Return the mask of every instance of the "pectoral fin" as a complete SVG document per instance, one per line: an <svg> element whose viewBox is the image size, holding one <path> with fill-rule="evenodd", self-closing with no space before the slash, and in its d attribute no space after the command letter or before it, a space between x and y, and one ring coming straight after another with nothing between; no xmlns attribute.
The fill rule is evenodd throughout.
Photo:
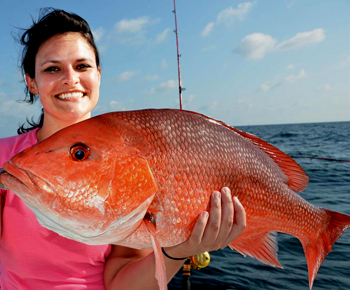
<svg viewBox="0 0 350 290"><path fill-rule="evenodd" d="M161 249L161 247L157 239L155 226L154 225L149 219L145 218L144 221L149 231L153 249L155 257L156 278L158 282L159 288L161 290L167 290L167 283L166 270L164 260Z"/></svg>

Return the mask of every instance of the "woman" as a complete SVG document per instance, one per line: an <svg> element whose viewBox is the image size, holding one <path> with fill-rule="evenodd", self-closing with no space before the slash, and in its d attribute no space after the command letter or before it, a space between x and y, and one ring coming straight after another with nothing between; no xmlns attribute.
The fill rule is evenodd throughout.
<svg viewBox="0 0 350 290"><path fill-rule="evenodd" d="M0 253L1 265L0 285L2 290L11 289L159 289L155 276L155 260L152 250L138 250L114 245L90 246L64 238L40 226L32 212L25 206L23 202L10 191L3 190L1 196L2 206L2 232ZM92 110L98 102L101 73L98 51L89 27L85 20L78 16L61 10L49 9L32 27L23 33L21 40L24 46L22 64L22 69L25 76L28 102L32 103L39 97L44 110L38 124L30 123L31 127L27 128L23 126L17 131L20 135L0 140L0 165L22 150L50 136L62 128L89 118ZM237 199L232 200L229 188L224 188L219 192L213 192L211 200L211 210L200 215L188 240L182 244L164 249L167 275L169 281L185 261L179 257L185 257L225 247L244 230L246 221L244 209Z"/></svg>

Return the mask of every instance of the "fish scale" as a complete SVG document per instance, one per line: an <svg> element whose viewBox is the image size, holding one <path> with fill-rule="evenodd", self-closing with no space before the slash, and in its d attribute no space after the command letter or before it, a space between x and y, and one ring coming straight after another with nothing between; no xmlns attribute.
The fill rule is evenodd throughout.
<svg viewBox="0 0 350 290"><path fill-rule="evenodd" d="M188 239L198 215L209 208L211 193L225 186L230 188L233 196L237 196L245 208L247 216L247 229L229 246L244 255L249 255L269 265L282 267L277 258L277 231L296 236L302 244L308 264L310 289L321 264L333 244L350 225L349 216L316 207L303 199L296 191L302 191L307 185L308 177L296 162L278 149L257 137L200 114L185 110L149 110L117 112L101 115L63 129L52 136L15 156L3 166L7 172L0 175L0 182L12 190L39 214L42 225L66 237L90 244L116 244L139 249L153 247L156 260L156 274L161 290L166 289L164 263L160 248L176 245ZM79 143L90 149L83 161L75 160L70 149ZM80 204L73 204L64 192L74 192L82 195L74 200ZM56 223L55 227L46 220L54 219ZM91 200L90 187L96 196Z"/></svg>

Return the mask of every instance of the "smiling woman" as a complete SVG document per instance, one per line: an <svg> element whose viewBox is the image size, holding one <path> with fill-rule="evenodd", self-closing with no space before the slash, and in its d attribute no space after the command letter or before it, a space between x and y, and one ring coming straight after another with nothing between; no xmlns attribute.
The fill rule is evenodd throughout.
<svg viewBox="0 0 350 290"><path fill-rule="evenodd" d="M73 52L73 47L69 47L74 41L74 34L78 39L75 48L81 49L70 56L69 60L74 63L76 71L83 71L93 67L97 68L99 76L100 78L100 57L92 33L88 24L83 18L73 13L67 13L62 10L55 10L51 8L44 8L41 12L38 22L33 22L33 26L24 32L20 40L23 47L21 69L26 81L26 97L24 101L33 104L43 92L40 91L37 82L42 74L43 75L56 72L60 69L64 69L62 61L64 57L63 53ZM44 122L44 112L43 112L38 123L30 123L31 127L25 128L23 124L18 130L19 134L27 132L38 127L42 127ZM60 43L59 38L66 38L66 51L55 47L55 44L59 44L61 49L64 44L64 42ZM70 38L71 44L67 43ZM65 93L72 93L72 91L68 91ZM75 75L67 75L70 77ZM55 78L51 77L51 81Z"/></svg>
<svg viewBox="0 0 350 290"><path fill-rule="evenodd" d="M153 253L152 249L139 250L118 245L105 244L92 246L63 237L43 227L22 200L10 190L0 189L1 246L0 283L1 289L89 289L93 290L114 289L158 289L158 282L154 275L155 269L161 268L156 263L155 254L160 257L161 253ZM19 136L0 139L0 167L18 153L66 127L90 118L92 110L98 102L101 73L98 52L89 26L85 20L75 14L55 9L44 9L40 19L22 34L21 42L24 46L22 58L22 71L26 81L26 102L33 103L39 98L43 108L43 112L39 123L29 123L29 127L21 126L18 130ZM239 202L233 201L229 188L219 192L212 194L210 210L199 215L191 235L188 240L180 244L165 248L168 257L186 257L226 246L242 232L245 226L245 210ZM74 141L64 150L59 150L62 158L56 158L58 164L54 165L45 158L35 165L29 161L30 166L43 169L48 167L56 171L51 175L61 179L62 172L73 172L68 168L62 166L65 158L82 163L91 156L88 147L74 136ZM99 203L103 211L115 216L115 209L106 205L106 199L95 198L95 189L91 188L91 180L82 177L88 170L82 170L77 174L72 174L79 184L85 182L94 203ZM68 207L56 208L53 204L55 192L50 184L44 184L45 194L34 191L33 199L43 198L52 207L56 209L55 216L59 220L65 213L72 214ZM166 257L163 265L161 289L165 289L167 283L185 261ZM63 200L71 202L74 208L80 208L79 201L86 199L82 192L71 190ZM32 180L34 185L43 183L43 179L29 178L30 174L19 173ZM107 166L108 173L117 175L124 183L123 174L117 174ZM19 187L19 192L29 191L24 184ZM115 136L111 135L110 145L115 146ZM100 171L93 170L100 180L102 175ZM88 135L95 136L88 127L85 131ZM142 194L133 191L134 197L139 198ZM151 197L158 194L156 185ZM4 174L13 181L11 174ZM77 220L83 217L76 213ZM53 152L45 149L45 154ZM139 183L138 178L133 178L135 182ZM109 183L105 182L106 187L111 187ZM121 188L117 182L115 188ZM39 160L35 153L34 160ZM119 230L124 228L121 224ZM107 195L102 191L102 196Z"/></svg>
<svg viewBox="0 0 350 290"><path fill-rule="evenodd" d="M41 103L44 109L44 122L42 127L38 133L38 140L41 141L55 132L69 125L86 119L91 116L91 111L96 105L99 98L99 92L101 69L96 63L94 52L90 45L79 32L70 32L64 34L58 35L47 40L41 45L37 53L35 63L35 77L33 78L26 74L26 81L28 85L28 90L35 95L39 94Z"/></svg>

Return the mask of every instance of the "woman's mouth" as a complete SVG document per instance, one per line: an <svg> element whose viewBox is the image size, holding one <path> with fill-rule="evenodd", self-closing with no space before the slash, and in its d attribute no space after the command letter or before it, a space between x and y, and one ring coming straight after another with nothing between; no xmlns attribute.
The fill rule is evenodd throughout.
<svg viewBox="0 0 350 290"><path fill-rule="evenodd" d="M84 94L81 92L73 92L71 93L66 93L60 94L56 96L58 99L65 100L76 100L80 99L84 97Z"/></svg>

